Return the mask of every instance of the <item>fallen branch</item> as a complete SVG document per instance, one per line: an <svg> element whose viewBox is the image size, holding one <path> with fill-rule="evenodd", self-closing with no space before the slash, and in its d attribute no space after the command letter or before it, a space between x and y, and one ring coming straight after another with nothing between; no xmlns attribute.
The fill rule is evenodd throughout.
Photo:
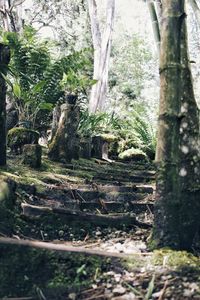
<svg viewBox="0 0 200 300"><path fill-rule="evenodd" d="M25 246L36 248L49 250L56 251L66 252L79 253L87 255L93 255L109 257L123 258L127 258L131 256L130 255L119 253L106 252L104 251L86 249L82 247L77 248L79 247L68 246L64 245L38 241L23 240L19 240L10 238L0 238L0 244L6 245Z"/></svg>

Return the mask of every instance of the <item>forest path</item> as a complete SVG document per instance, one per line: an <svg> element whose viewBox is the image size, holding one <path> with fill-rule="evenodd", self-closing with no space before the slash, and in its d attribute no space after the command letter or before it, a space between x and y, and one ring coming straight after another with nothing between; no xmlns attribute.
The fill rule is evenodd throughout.
<svg viewBox="0 0 200 300"><path fill-rule="evenodd" d="M11 295L32 296L28 299L37 299L106 300L181 299L200 299L200 290L199 283L200 273L199 260L185 253L166 250L153 252L149 252L147 248L147 241L150 234L153 218L155 182L155 170L151 163L129 162L130 163L100 161L95 159L75 161L70 164L53 163L43 156L43 167L39 170L34 170L20 164L20 157L16 158L11 157L8 162L8 167L5 173L17 182L17 211L18 215L11 238L16 247L8 246L5 251L1 252L1 257L8 260L1 268L9 291L14 291ZM16 254L20 257L18 269L20 274L13 273L13 268L8 278L5 276L9 264L16 264ZM42 251L36 247L34 252L32 247L19 247L20 243L29 244L40 244ZM12 279L17 282L14 286L8 282ZM15 292L15 285L19 291ZM54 250L49 252L46 248ZM38 279L34 278L36 272ZM28 278L25 283L23 278Z"/></svg>

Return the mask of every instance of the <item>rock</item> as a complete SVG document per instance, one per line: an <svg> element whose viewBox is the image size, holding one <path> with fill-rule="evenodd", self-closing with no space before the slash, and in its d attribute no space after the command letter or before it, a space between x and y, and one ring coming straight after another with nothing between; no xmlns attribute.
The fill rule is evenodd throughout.
<svg viewBox="0 0 200 300"><path fill-rule="evenodd" d="M13 209L15 204L16 196L15 192L16 188L16 183L13 181L9 179L5 179L0 177L0 232L7 235L11 234L11 233L13 229L14 222L14 218Z"/></svg>
<svg viewBox="0 0 200 300"><path fill-rule="evenodd" d="M13 209L15 202L16 197L15 192L16 188L16 184L13 180L9 179L4 179L6 180L1 179L1 176L0 179L0 205L1 209L3 207L7 209Z"/></svg>
<svg viewBox="0 0 200 300"><path fill-rule="evenodd" d="M70 293L68 296L69 299L72 300L76 300L76 294L74 293Z"/></svg>
<svg viewBox="0 0 200 300"><path fill-rule="evenodd" d="M131 293L126 294L122 296L114 297L113 296L112 300L134 300L138 299L135 294L131 292Z"/></svg>
<svg viewBox="0 0 200 300"><path fill-rule="evenodd" d="M39 168L41 165L42 147L40 145L36 145L28 144L23 146L23 156L22 163L28 165L33 168Z"/></svg>
<svg viewBox="0 0 200 300"><path fill-rule="evenodd" d="M147 156L142 150L133 148L129 148L131 149L126 150L123 152L119 154L119 158L122 160L127 161L132 161L130 160L136 161L147 160Z"/></svg>
<svg viewBox="0 0 200 300"><path fill-rule="evenodd" d="M10 147L11 151L16 154L21 154L22 152L23 146L26 144L38 144L39 137L39 133L36 131L29 129L18 127L19 128L14 128L8 131L8 135L7 139L8 147Z"/></svg>
<svg viewBox="0 0 200 300"><path fill-rule="evenodd" d="M101 236L102 234L102 232L98 231L96 231L95 235L97 236Z"/></svg>
<svg viewBox="0 0 200 300"><path fill-rule="evenodd" d="M91 137L82 137L80 140L80 151L79 149L80 156L81 158L90 159L91 157L91 153L92 141Z"/></svg>
<svg viewBox="0 0 200 300"><path fill-rule="evenodd" d="M61 229L58 233L59 237L63 237L64 235L64 231L62 230Z"/></svg>
<svg viewBox="0 0 200 300"><path fill-rule="evenodd" d="M117 293L117 295L121 295L125 293L126 291L126 289L122 286L121 285L117 285L113 290L113 292L116 296Z"/></svg>

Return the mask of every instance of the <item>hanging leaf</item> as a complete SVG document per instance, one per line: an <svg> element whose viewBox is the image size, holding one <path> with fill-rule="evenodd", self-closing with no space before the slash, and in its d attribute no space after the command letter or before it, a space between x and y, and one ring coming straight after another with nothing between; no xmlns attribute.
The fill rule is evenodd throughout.
<svg viewBox="0 0 200 300"><path fill-rule="evenodd" d="M53 104L51 103L40 103L39 108L45 110L51 110L53 106Z"/></svg>
<svg viewBox="0 0 200 300"><path fill-rule="evenodd" d="M33 95L39 93L43 88L46 83L46 82L47 81L43 80L39 82L32 88L32 93Z"/></svg>
<svg viewBox="0 0 200 300"><path fill-rule="evenodd" d="M14 83L13 86L13 92L16 98L17 97L19 100L21 97L21 89L19 84L18 83Z"/></svg>

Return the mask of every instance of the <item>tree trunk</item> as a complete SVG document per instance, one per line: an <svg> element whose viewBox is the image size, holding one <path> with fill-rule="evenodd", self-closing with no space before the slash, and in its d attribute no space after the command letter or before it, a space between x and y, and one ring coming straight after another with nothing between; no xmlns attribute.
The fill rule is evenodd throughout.
<svg viewBox="0 0 200 300"><path fill-rule="evenodd" d="M6 165L6 83L4 78L2 74L6 75L7 73L7 68L10 58L10 52L8 47L2 44L0 44L0 166L2 166Z"/></svg>
<svg viewBox="0 0 200 300"><path fill-rule="evenodd" d="M3 26L5 30L5 31L16 32L17 32L15 21L15 19L12 10L13 10L13 6L11 5L11 1L9 0L0 0L0 11L2 15L3 22Z"/></svg>
<svg viewBox="0 0 200 300"><path fill-rule="evenodd" d="M115 0L107 0L107 15L105 29L103 36L100 31L100 27L97 14L97 5L95 0L88 0L89 13L91 24L91 28L93 44L94 52L94 64L93 77L97 82L92 88L90 97L89 106L89 111L94 114L98 110L102 110L105 103L107 90L108 86L108 72L109 62L111 47L111 40L113 29L114 22L115 4Z"/></svg>
<svg viewBox="0 0 200 300"><path fill-rule="evenodd" d="M188 56L187 43L185 4L185 0L163 0L163 19L161 31L160 79L161 84L158 129L158 140L156 154L156 159L158 166L158 171L156 185L155 219L152 240L152 247L170 247L176 249L191 249L193 238L199 227L200 197L200 186L199 182L200 174L199 137L199 120L197 104L195 102Z"/></svg>
<svg viewBox="0 0 200 300"><path fill-rule="evenodd" d="M159 21L157 15L156 8L155 10L155 5L153 0L148 0L147 4L148 4L149 11L151 18L153 31L156 44L158 51L159 54L160 46L160 36Z"/></svg>

